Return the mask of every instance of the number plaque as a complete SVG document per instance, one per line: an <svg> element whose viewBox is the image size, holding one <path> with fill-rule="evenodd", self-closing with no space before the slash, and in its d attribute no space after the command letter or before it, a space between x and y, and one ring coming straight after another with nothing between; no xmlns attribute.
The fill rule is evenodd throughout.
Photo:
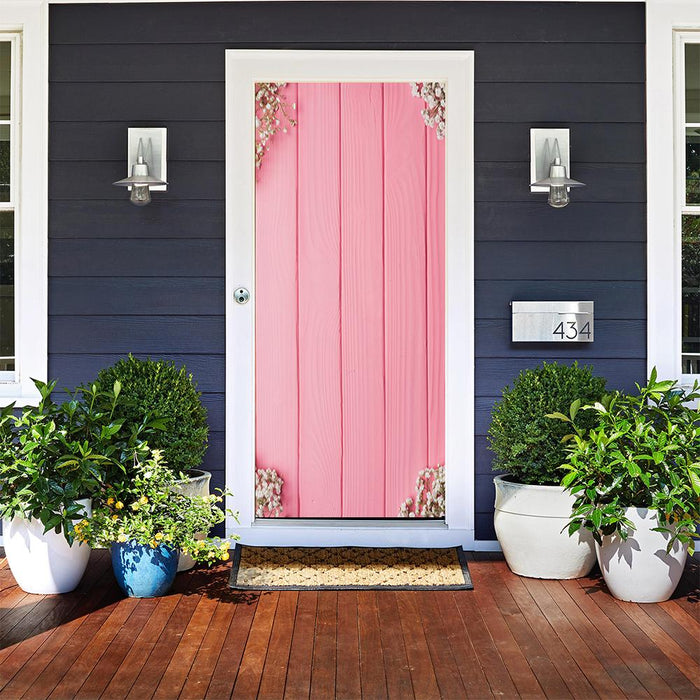
<svg viewBox="0 0 700 700"><path fill-rule="evenodd" d="M594 342L594 301L557 302L512 301L512 342Z"/></svg>

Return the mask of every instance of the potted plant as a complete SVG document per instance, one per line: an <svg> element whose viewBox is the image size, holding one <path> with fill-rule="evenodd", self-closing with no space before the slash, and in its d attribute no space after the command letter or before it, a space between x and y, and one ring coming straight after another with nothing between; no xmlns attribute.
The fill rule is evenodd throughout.
<svg viewBox="0 0 700 700"><path fill-rule="evenodd" d="M583 397L590 402L599 400L605 393L605 379L593 376L590 367L580 367L575 362L570 366L553 363L522 371L512 386L504 389L502 399L495 404L488 433L490 448L495 454L493 470L508 473L495 477L495 502L494 523L496 534L507 563L513 572L527 577L561 579L581 577L589 573L595 562L593 540L589 533L583 532L574 538L567 537L565 531L574 498L560 486L562 472L559 468L566 455L562 439L568 430L565 425L546 419L546 414L566 410L575 399ZM588 416L589 423L594 422L594 416Z"/></svg>
<svg viewBox="0 0 700 700"><path fill-rule="evenodd" d="M573 406L568 416L557 413L553 417L573 428L563 484L575 498L568 533L575 538L582 532L590 532L595 540L599 564L610 592L619 599L637 602L657 602L669 599L681 578L687 551L693 552L697 526L700 521L700 412L691 405L700 398L698 382L687 392L679 389L676 381L658 381L655 368L646 386L637 386L637 394L614 393L600 402L584 407L597 415L596 426L588 429L581 428L579 404Z"/></svg>
<svg viewBox="0 0 700 700"><path fill-rule="evenodd" d="M12 405L0 411L0 516L3 522L4 545L9 565L18 584L27 592L44 594L68 592L77 586L86 568L90 553L89 548L74 542L74 522L90 513L91 497L104 486L105 471L118 469L126 456L141 449L140 429L125 435L120 421L113 419L121 387L116 383L109 391L98 393L91 387L81 387L64 402L58 405L50 398L57 382L46 383L34 381L41 398L37 407L25 407L17 416Z"/></svg>
<svg viewBox="0 0 700 700"><path fill-rule="evenodd" d="M98 390L102 390L118 381L123 387L124 400L119 404L118 417L128 427L137 427L147 415L162 420L162 428L149 436L149 446L162 452L164 463L175 473L180 475L173 488L184 490L187 494L204 496L209 494L211 473L200 468L207 447L208 429L206 410L202 404L200 394L185 367L178 368L173 362L164 360L140 359L131 355L100 371L95 381ZM181 554L178 571L188 570L194 566L194 559L188 555Z"/></svg>
<svg viewBox="0 0 700 700"><path fill-rule="evenodd" d="M218 505L227 494L200 496L188 494L179 489L173 489L177 481L172 470L166 466L160 450L153 450L150 456L143 461L137 460L132 471L133 477L127 488L107 491L102 505L96 508L92 515L75 524L76 538L91 545L110 547L114 573L120 587L129 597L154 597L166 594L174 582L180 552L188 553L195 561L209 564L229 558L229 540L198 538L198 533L208 530L224 520L225 514Z"/></svg>

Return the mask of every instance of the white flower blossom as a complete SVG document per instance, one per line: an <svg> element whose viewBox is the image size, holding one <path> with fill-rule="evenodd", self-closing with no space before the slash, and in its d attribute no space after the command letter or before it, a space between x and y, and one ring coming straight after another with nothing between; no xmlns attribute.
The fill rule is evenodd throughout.
<svg viewBox="0 0 700 700"><path fill-rule="evenodd" d="M269 151L270 141L274 135L280 131L287 132L287 125L296 126L296 120L289 116L289 106L286 102L281 90L287 83L257 83L256 88L256 112L255 116L256 130L255 161L256 169L261 167L264 154ZM292 109L296 109L296 105L292 104Z"/></svg>
<svg viewBox="0 0 700 700"><path fill-rule="evenodd" d="M282 489L284 480L279 476L274 468L258 468L256 472L255 495L256 513L256 517L278 517L282 514L283 506L281 501Z"/></svg>
<svg viewBox="0 0 700 700"><path fill-rule="evenodd" d="M419 472L416 482L416 499L409 497L400 505L399 517L406 517L443 518L445 514L445 468L443 464L435 467L427 467Z"/></svg>
<svg viewBox="0 0 700 700"><path fill-rule="evenodd" d="M440 140L445 139L446 119L446 92L444 83L436 82L417 82L411 84L411 91L413 96L422 98L428 107L421 110L425 125L435 129L436 137Z"/></svg>

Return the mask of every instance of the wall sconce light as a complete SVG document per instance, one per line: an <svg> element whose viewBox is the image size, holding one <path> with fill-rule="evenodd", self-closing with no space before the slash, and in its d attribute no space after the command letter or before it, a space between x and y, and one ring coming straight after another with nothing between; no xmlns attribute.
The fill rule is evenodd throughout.
<svg viewBox="0 0 700 700"><path fill-rule="evenodd" d="M548 204L555 208L564 208L570 203L569 189L573 187L584 187L584 183L568 178L567 173L570 165L569 144L569 129L531 129L531 192L549 192Z"/></svg>
<svg viewBox="0 0 700 700"><path fill-rule="evenodd" d="M137 206L144 206L151 202L151 190L162 191L167 191L166 128L128 128L128 139L127 162L129 176L112 184L119 186L127 187L131 190L130 201Z"/></svg>

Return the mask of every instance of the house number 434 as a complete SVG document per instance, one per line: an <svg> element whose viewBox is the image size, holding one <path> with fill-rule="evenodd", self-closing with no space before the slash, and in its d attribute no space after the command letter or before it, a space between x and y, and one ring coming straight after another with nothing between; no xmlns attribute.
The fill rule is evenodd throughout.
<svg viewBox="0 0 700 700"><path fill-rule="evenodd" d="M590 322L586 321L582 325L575 321L560 321L551 334L562 340L590 339L591 335L590 326Z"/></svg>

